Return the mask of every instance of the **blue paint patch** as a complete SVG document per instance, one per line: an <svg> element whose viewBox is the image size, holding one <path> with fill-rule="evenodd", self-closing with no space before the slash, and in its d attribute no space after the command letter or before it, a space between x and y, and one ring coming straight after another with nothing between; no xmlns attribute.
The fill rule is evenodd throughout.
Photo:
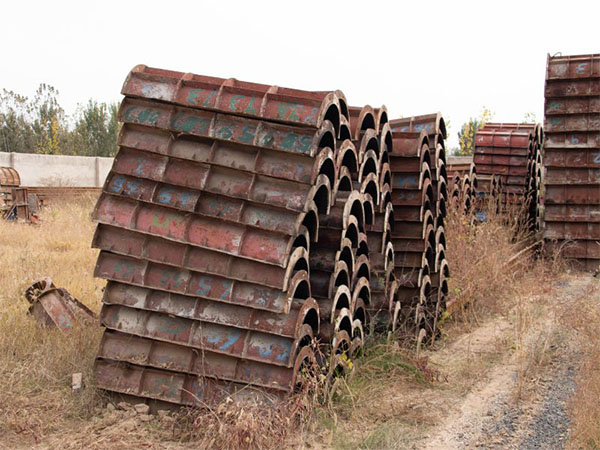
<svg viewBox="0 0 600 450"><path fill-rule="evenodd" d="M198 281L198 288L196 289L196 293L197 295L205 297L209 295L210 291L212 288L210 281L212 281L212 278L208 277L200 277Z"/></svg>
<svg viewBox="0 0 600 450"><path fill-rule="evenodd" d="M262 347L264 346L259 347L259 354L261 357L268 358L272 353L272 348L270 345L267 347Z"/></svg>
<svg viewBox="0 0 600 450"><path fill-rule="evenodd" d="M213 332L212 334L207 336L207 341L211 344L217 346L219 350L226 350L232 346L240 339L241 335L241 330L233 328L228 329L226 336L217 332ZM223 344L219 345L224 339L226 340Z"/></svg>
<svg viewBox="0 0 600 450"><path fill-rule="evenodd" d="M226 350L230 347L232 346L240 339L241 335L241 330L235 329L229 329L227 337L227 341L218 348L221 350Z"/></svg>
<svg viewBox="0 0 600 450"><path fill-rule="evenodd" d="M107 188L110 192L118 193L122 192L123 189L127 179L122 175L115 175L117 176L113 176L109 185Z"/></svg>
<svg viewBox="0 0 600 450"><path fill-rule="evenodd" d="M228 280L223 282L224 290L220 297L221 300L226 300L230 297L233 284L232 280Z"/></svg>
<svg viewBox="0 0 600 450"><path fill-rule="evenodd" d="M285 351L277 356L277 359L280 361L286 361L288 358L290 354L290 346L288 345L285 346L287 347Z"/></svg>
<svg viewBox="0 0 600 450"><path fill-rule="evenodd" d="M165 188L160 191L156 197L156 201L159 203L164 204L171 204L172 202L172 195L173 189L167 188Z"/></svg>
<svg viewBox="0 0 600 450"><path fill-rule="evenodd" d="M562 106L562 102L558 101L551 101L548 106L550 111L554 111L559 110Z"/></svg>
<svg viewBox="0 0 600 450"><path fill-rule="evenodd" d="M137 166L134 170L134 174L138 176L143 177L145 174L144 169L145 161L146 163L145 158L141 157L140 158L136 158L137 162Z"/></svg>
<svg viewBox="0 0 600 450"><path fill-rule="evenodd" d="M310 111L309 115L305 118L304 122L307 123L311 123L316 122L316 117L318 113L319 109L317 108L312 108Z"/></svg>

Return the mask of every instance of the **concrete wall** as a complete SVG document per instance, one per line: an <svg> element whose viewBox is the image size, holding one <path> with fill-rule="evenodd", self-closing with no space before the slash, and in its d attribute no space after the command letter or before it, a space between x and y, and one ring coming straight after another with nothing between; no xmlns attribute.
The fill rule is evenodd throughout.
<svg viewBox="0 0 600 450"><path fill-rule="evenodd" d="M13 167L19 173L22 186L68 186L91 187L101 187L113 163L113 158L103 157L70 156L62 155L50 155L15 153L0 152L0 166Z"/></svg>

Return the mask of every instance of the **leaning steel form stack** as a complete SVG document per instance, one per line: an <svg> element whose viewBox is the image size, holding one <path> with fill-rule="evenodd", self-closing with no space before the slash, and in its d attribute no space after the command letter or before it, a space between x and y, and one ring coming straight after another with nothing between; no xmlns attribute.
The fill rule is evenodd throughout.
<svg viewBox="0 0 600 450"><path fill-rule="evenodd" d="M200 406L229 397L285 396L296 388L299 374L314 364L313 339L321 333L320 307L311 292L312 247L320 237L320 221L335 207L334 188L339 185L339 155L336 143L347 107L341 92L314 93L137 66L128 76L121 91L125 96L118 115L124 126L118 141L120 148L93 215L98 224L93 246L100 249L95 275L108 280L100 319L105 330L95 367L97 384L108 391L160 403ZM351 337L341 336L338 326L333 335L351 345Z"/></svg>
<svg viewBox="0 0 600 450"><path fill-rule="evenodd" d="M542 152L544 141L544 135L541 126L537 124L487 123L483 128L477 131L475 139L475 151L473 159L479 176L487 177L494 175L500 182L503 187L501 195L503 208L508 209L514 208L518 214L518 218L524 229L531 231L538 231L541 227L542 201Z"/></svg>
<svg viewBox="0 0 600 450"><path fill-rule="evenodd" d="M600 54L572 56L548 56L546 70L545 93L545 126L546 138L544 160L546 189L545 196L544 235L549 247L562 250L563 255L577 262L578 266L585 270L597 270L600 265Z"/></svg>
<svg viewBox="0 0 600 450"><path fill-rule="evenodd" d="M394 211L394 229L392 238L395 255L395 272L398 285L398 296L404 320L404 331L415 334L419 340L436 338L438 331L438 322L445 307L445 301L447 293L448 264L445 257L446 243L443 225L448 197L444 138L446 134L443 118L438 113L429 115L394 120L390 121L393 139L393 148L390 154L390 164L392 176L392 200Z"/></svg>

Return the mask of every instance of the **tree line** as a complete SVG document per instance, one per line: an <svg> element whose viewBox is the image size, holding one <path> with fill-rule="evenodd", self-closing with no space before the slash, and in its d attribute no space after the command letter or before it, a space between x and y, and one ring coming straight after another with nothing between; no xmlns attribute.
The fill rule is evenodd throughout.
<svg viewBox="0 0 600 450"><path fill-rule="evenodd" d="M32 98L4 89L0 94L0 151L6 152L94 156L114 156L118 150L117 139L120 127L117 117L119 103L103 103L91 99L85 104L80 104L73 116L68 116L58 102L59 90L47 84L41 84Z"/></svg>
<svg viewBox="0 0 600 450"><path fill-rule="evenodd" d="M80 105L72 117L67 116L58 101L59 90L47 84L41 84L32 99L4 88L0 94L0 151L6 152L98 156L114 156L118 150L117 139L120 127L117 117L119 103L104 103L90 99L86 104ZM475 134L484 124L492 119L494 114L488 109L484 107L480 116L463 124L458 134L460 147L452 153L459 155L472 155L474 150ZM535 122L535 116L529 112L523 119L527 122Z"/></svg>

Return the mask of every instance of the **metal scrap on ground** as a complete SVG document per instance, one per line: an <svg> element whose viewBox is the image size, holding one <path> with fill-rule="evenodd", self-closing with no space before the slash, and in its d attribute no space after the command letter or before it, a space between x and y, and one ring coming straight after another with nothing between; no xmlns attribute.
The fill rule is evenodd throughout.
<svg viewBox="0 0 600 450"><path fill-rule="evenodd" d="M24 295L30 304L29 313L42 325L50 327L55 327L65 332L71 331L76 322L85 323L94 323L97 319L94 313L78 300L71 295L66 289L56 287L50 278L43 278L36 281L26 290Z"/></svg>

